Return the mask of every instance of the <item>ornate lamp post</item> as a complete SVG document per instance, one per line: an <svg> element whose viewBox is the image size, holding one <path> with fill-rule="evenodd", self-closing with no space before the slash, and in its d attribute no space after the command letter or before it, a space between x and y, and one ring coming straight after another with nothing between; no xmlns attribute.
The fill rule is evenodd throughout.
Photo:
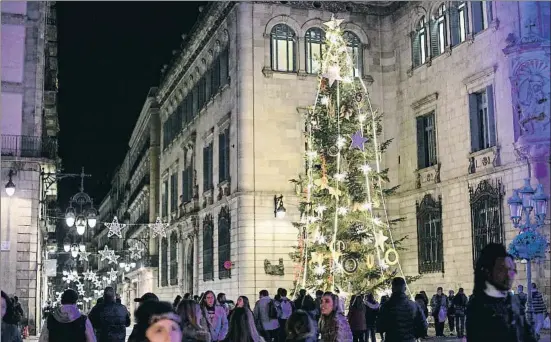
<svg viewBox="0 0 551 342"><path fill-rule="evenodd" d="M66 223L69 228L75 226L78 235L83 235L87 227L93 228L96 226L98 213L93 204L93 201L89 195L84 192L84 178L90 175L84 174L84 170L80 174L81 180L80 191L70 199L69 206L66 211L65 218Z"/></svg>
<svg viewBox="0 0 551 342"><path fill-rule="evenodd" d="M508 203L510 211L510 217L513 223L514 227L519 229L520 233L514 238L509 247L509 253L517 259L526 260L527 288L527 320L532 324L532 304L531 285L532 281L531 276L531 261L545 258L546 252L549 246L547 238L538 231L544 226L546 215L549 196L544 193L543 185L539 184L535 191L530 184L530 179L525 179L525 184L521 189L513 190L513 195L508 199ZM524 223L521 222L524 214ZM530 219L533 213L534 220Z"/></svg>

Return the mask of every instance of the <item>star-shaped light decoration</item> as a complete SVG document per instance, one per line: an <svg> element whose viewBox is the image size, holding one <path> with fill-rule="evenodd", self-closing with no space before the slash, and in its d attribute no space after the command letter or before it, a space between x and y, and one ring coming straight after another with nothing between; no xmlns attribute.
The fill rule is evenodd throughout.
<svg viewBox="0 0 551 342"><path fill-rule="evenodd" d="M105 246L103 250L99 250L98 252L100 255L100 261L109 260L111 260L115 254L114 255L114 250L111 250L107 247L109 246Z"/></svg>
<svg viewBox="0 0 551 342"><path fill-rule="evenodd" d="M375 247L379 247L383 253L385 252L385 248L384 244L388 238L388 237L383 234L382 230L379 230L374 233L375 245Z"/></svg>
<svg viewBox="0 0 551 342"><path fill-rule="evenodd" d="M337 29L341 24L343 21L343 19L336 19L333 13L331 19L332 20L323 23L323 25L324 25L330 29L333 30Z"/></svg>
<svg viewBox="0 0 551 342"><path fill-rule="evenodd" d="M352 140L350 148L356 148L360 150L364 151L365 148L364 145L368 140L367 138L363 137L362 132L359 130L358 130L351 136L351 140Z"/></svg>
<svg viewBox="0 0 551 342"><path fill-rule="evenodd" d="M96 277L96 276L95 272L88 270L83 273L83 277L86 281L87 280L93 281Z"/></svg>
<svg viewBox="0 0 551 342"><path fill-rule="evenodd" d="M322 76L322 77L327 78L329 82L329 86L333 85L335 81L339 81L343 79L341 78L340 73L340 67L335 64L333 65L328 66L326 71Z"/></svg>
<svg viewBox="0 0 551 342"><path fill-rule="evenodd" d="M113 254L111 258L109 260L109 264L117 264L118 260L120 257L120 255Z"/></svg>
<svg viewBox="0 0 551 342"><path fill-rule="evenodd" d="M152 229L152 233L153 237L156 237L157 235L161 237L166 237L167 235L167 230L169 226L169 224L167 223L163 223L160 217L157 217L156 222L147 226Z"/></svg>
<svg viewBox="0 0 551 342"><path fill-rule="evenodd" d="M84 284L81 283L77 283L77 287L78 291L83 291L84 287Z"/></svg>
<svg viewBox="0 0 551 342"><path fill-rule="evenodd" d="M112 268L111 269L109 272L107 272L109 280L114 281L116 280L118 275L118 271L117 271Z"/></svg>
<svg viewBox="0 0 551 342"><path fill-rule="evenodd" d="M88 258L89 257L91 253L90 252L82 251L80 252L79 253L80 261L83 262L83 261L87 261L87 262L89 261Z"/></svg>
<svg viewBox="0 0 551 342"><path fill-rule="evenodd" d="M119 223L118 218L115 216L112 223L107 223L105 224L108 229L109 229L108 233L108 237L116 236L120 238L122 238L122 231L126 226L126 224L123 224Z"/></svg>
<svg viewBox="0 0 551 342"><path fill-rule="evenodd" d="M326 269L326 267L325 265L317 264L316 265L313 270L316 275L321 276L325 273Z"/></svg>
<svg viewBox="0 0 551 342"><path fill-rule="evenodd" d="M133 245L129 248L130 256L130 258L133 260L138 260L142 258L142 253L144 252L144 248L140 246L137 243Z"/></svg>
<svg viewBox="0 0 551 342"><path fill-rule="evenodd" d="M79 290L78 293L80 296L85 296L85 294L86 294L84 290Z"/></svg>

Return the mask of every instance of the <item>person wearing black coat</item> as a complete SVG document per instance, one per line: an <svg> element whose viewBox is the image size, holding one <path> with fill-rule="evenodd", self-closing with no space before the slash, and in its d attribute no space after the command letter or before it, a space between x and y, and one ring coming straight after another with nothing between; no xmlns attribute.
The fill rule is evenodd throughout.
<svg viewBox="0 0 551 342"><path fill-rule="evenodd" d="M99 342L125 342L126 336L126 327L129 327L131 323L129 312L123 305L116 302L115 293L114 289L111 287L106 287L104 291L103 303L97 304L92 309L89 314L89 318L96 332L97 340Z"/></svg>

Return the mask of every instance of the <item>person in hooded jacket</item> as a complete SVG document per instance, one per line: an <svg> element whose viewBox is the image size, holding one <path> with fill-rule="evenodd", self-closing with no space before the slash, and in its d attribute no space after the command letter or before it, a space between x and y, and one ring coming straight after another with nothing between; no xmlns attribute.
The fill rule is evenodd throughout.
<svg viewBox="0 0 551 342"><path fill-rule="evenodd" d="M104 290L103 303L97 305L90 311L89 316L91 322L98 335L98 342L125 342L126 334L126 327L129 327L131 323L129 312L122 304L116 303L115 292L112 287L106 287Z"/></svg>
<svg viewBox="0 0 551 342"><path fill-rule="evenodd" d="M77 306L78 296L77 292L71 289L66 289L61 297L61 305L55 308L48 317L39 337L39 342L97 342L92 325L89 319L81 313Z"/></svg>
<svg viewBox="0 0 551 342"><path fill-rule="evenodd" d="M376 329L377 315L378 317L380 307L378 302L375 299L372 293L368 293L365 300L366 310L365 316L366 324L366 342L376 342Z"/></svg>
<svg viewBox="0 0 551 342"><path fill-rule="evenodd" d="M1 330L0 341L9 342L21 342L22 340L21 333L17 325L18 321L14 309L13 304L11 300L5 292L1 291L1 318Z"/></svg>

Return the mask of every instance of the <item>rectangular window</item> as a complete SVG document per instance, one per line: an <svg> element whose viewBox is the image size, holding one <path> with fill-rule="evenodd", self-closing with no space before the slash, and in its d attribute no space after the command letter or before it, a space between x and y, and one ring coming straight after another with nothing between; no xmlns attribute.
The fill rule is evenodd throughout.
<svg viewBox="0 0 551 342"><path fill-rule="evenodd" d="M193 110L193 93L191 90L186 97L187 101L186 120L186 122L191 122L195 116Z"/></svg>
<svg viewBox="0 0 551 342"><path fill-rule="evenodd" d="M205 85L205 81L204 77L202 77L199 80L197 84L198 90L198 110L200 111L202 109L206 102Z"/></svg>
<svg viewBox="0 0 551 342"><path fill-rule="evenodd" d="M437 164L436 133L435 116L434 112L424 116L417 117L417 132L418 164L418 169L421 169L432 166Z"/></svg>
<svg viewBox="0 0 551 342"><path fill-rule="evenodd" d="M444 272L444 264L442 218L442 208L440 196L436 201L430 194L426 194L420 203L416 202L417 231L418 249L418 270L420 274Z"/></svg>
<svg viewBox="0 0 551 342"><path fill-rule="evenodd" d="M215 95L217 94L220 87L220 56L219 56L214 59L212 64L211 67L211 96Z"/></svg>
<svg viewBox="0 0 551 342"><path fill-rule="evenodd" d="M211 142L209 145L203 148L203 192L213 189L213 145Z"/></svg>
<svg viewBox="0 0 551 342"><path fill-rule="evenodd" d="M493 99L493 86L490 85L480 92L469 95L469 114L471 134L471 152L479 151L496 145L496 135Z"/></svg>
<svg viewBox="0 0 551 342"><path fill-rule="evenodd" d="M425 63L426 61L426 36L425 31L423 28L422 30L419 34L420 46L420 63L421 65Z"/></svg>
<svg viewBox="0 0 551 342"><path fill-rule="evenodd" d="M212 88L211 84L212 80L212 72L209 68L205 73L204 77L205 81L205 96L206 102L209 102L213 94L211 88Z"/></svg>
<svg viewBox="0 0 551 342"><path fill-rule="evenodd" d="M192 114L194 118L198 115L198 112L200 108L199 105L199 98L198 85L196 84L193 89L192 91L193 97L193 107Z"/></svg>
<svg viewBox="0 0 551 342"><path fill-rule="evenodd" d="M219 182L225 181L230 179L230 145L229 128L226 128L219 136L219 166L218 164L219 172Z"/></svg>
<svg viewBox="0 0 551 342"><path fill-rule="evenodd" d="M320 71L321 67L321 61L322 55L323 43L319 42L308 42L306 45L306 52L307 60L306 71L311 74L316 74Z"/></svg>
<svg viewBox="0 0 551 342"><path fill-rule="evenodd" d="M484 30L488 27L487 14L488 16L486 1L472 1L471 3L472 9L473 33L476 34Z"/></svg>
<svg viewBox="0 0 551 342"><path fill-rule="evenodd" d="M163 182L162 191L162 216L168 216L168 195L169 197L168 188L168 180L166 180Z"/></svg>
<svg viewBox="0 0 551 342"><path fill-rule="evenodd" d="M220 86L224 86L228 84L229 80L229 52L227 46L220 54L219 59L220 57Z"/></svg>
<svg viewBox="0 0 551 342"><path fill-rule="evenodd" d="M439 52L440 54L444 53L445 49L446 41L446 31L445 24L446 24L444 19L443 17L439 19L438 24L438 46Z"/></svg>
<svg viewBox="0 0 551 342"><path fill-rule="evenodd" d="M459 25L459 36L460 42L464 42L466 40L467 30L467 19L466 8L465 3L463 3L458 7Z"/></svg>
<svg viewBox="0 0 551 342"><path fill-rule="evenodd" d="M171 188L170 195L170 207L171 212L175 212L178 208L178 175L177 173L173 173L170 178L170 190Z"/></svg>
<svg viewBox="0 0 551 342"><path fill-rule="evenodd" d="M188 165L182 172L182 193L183 203L186 203L191 201L193 194L193 170L191 166L192 165Z"/></svg>
<svg viewBox="0 0 551 342"><path fill-rule="evenodd" d="M294 48L294 42L283 39L272 39L272 63L274 70L279 71L287 72L291 72L295 70L294 65L294 55L295 57Z"/></svg>

